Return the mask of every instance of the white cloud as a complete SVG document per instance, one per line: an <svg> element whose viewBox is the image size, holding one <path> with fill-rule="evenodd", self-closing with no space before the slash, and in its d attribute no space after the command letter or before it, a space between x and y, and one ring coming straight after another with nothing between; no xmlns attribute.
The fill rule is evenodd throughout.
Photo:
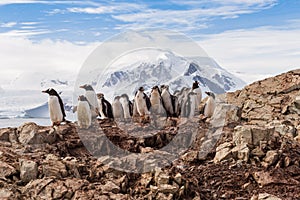
<svg viewBox="0 0 300 200"><path fill-rule="evenodd" d="M0 26L0 27L5 28L10 28L15 26L16 24L17 26L17 22L8 22L6 23L2 23Z"/></svg>
<svg viewBox="0 0 300 200"><path fill-rule="evenodd" d="M213 57L221 66L232 72L236 72L240 73L242 78L248 77L246 81L251 82L265 76L278 74L293 69L300 68L300 59L299 55L300 39L299 37L300 33L300 29L277 29L270 27L264 27L248 30L241 30L229 31L219 34L204 36L204 39L198 42L205 50L209 56Z"/></svg>
<svg viewBox="0 0 300 200"><path fill-rule="evenodd" d="M0 35L0 53L1 57L0 64L0 68L1 72L0 77L0 85L8 84L19 75L25 72L29 73L31 72L56 73L60 74L66 71L75 75L78 71L86 58L94 49L99 44L95 43L82 45L78 45L65 41L61 41L43 40L39 42L33 42L25 37L16 37Z"/></svg>

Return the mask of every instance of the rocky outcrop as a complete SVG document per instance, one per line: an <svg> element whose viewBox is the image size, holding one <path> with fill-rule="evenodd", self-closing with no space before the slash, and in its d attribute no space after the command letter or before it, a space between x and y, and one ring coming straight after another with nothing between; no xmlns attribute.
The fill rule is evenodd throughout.
<svg viewBox="0 0 300 200"><path fill-rule="evenodd" d="M300 199L300 125L299 121L300 95L300 71L294 71L251 84L242 90L217 96L217 106L214 116L208 119L198 116L193 119L170 119L165 123L143 123L133 122L129 124L124 122L116 123L109 120L96 120L91 128L87 130L79 130L75 123L69 123L58 126L48 127L40 126L34 123L27 123L17 128L5 128L0 130L0 199L195 199ZM118 154L109 146L110 144L134 154ZM127 166L128 172L119 171L116 166ZM140 174L129 171L136 168L147 172ZM163 167L156 165L159 158ZM150 156L154 154L158 157Z"/></svg>

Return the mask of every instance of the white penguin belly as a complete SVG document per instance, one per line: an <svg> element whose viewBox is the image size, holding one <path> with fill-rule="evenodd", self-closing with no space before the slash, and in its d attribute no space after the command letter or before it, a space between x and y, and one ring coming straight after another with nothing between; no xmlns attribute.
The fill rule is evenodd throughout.
<svg viewBox="0 0 300 200"><path fill-rule="evenodd" d="M92 116L95 117L98 115L96 109L99 110L99 108L97 96L95 92L93 91L86 91L86 94L85 95L88 101L92 107L91 108L92 112Z"/></svg>
<svg viewBox="0 0 300 200"><path fill-rule="evenodd" d="M124 118L126 119L131 118L129 107L129 105L128 101L126 102L122 102L122 104L121 102L124 113Z"/></svg>
<svg viewBox="0 0 300 200"><path fill-rule="evenodd" d="M113 114L114 118L118 118L122 119L124 115L123 108L122 109L122 105L119 101L115 101L117 102L114 102L112 106L113 108Z"/></svg>
<svg viewBox="0 0 300 200"><path fill-rule="evenodd" d="M49 101L48 105L49 105L50 118L52 122L61 122L63 118L63 116L59 102L58 98L55 96L49 96Z"/></svg>
<svg viewBox="0 0 300 200"><path fill-rule="evenodd" d="M213 98L211 97L209 97L206 103L204 111L204 115L207 117L212 117L214 113L215 107L215 102Z"/></svg>
<svg viewBox="0 0 300 200"><path fill-rule="evenodd" d="M145 99L142 97L145 96L141 93L138 93L136 97L135 98L136 105L137 109L137 113L138 112L140 116L145 116L143 115L149 114L149 111L148 111Z"/></svg>
<svg viewBox="0 0 300 200"><path fill-rule="evenodd" d="M92 116L89 104L85 101L86 102L80 102L78 103L77 112L78 123L79 127L84 128L89 128L91 125L91 120Z"/></svg>

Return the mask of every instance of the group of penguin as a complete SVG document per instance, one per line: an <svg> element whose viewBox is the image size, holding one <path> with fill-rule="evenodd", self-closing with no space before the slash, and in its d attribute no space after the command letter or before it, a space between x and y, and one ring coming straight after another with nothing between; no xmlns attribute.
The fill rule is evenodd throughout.
<svg viewBox="0 0 300 200"><path fill-rule="evenodd" d="M215 107L215 95L211 92L206 92L208 97L202 110L199 108L202 98L202 93L198 81L194 81L192 88L183 87L180 91L175 91L173 95L169 92L169 85L153 86L149 97L145 92L143 87L140 87L135 94L133 101L130 101L127 94L123 94L120 96L116 96L112 104L104 98L104 93L96 93L91 85L86 84L79 87L85 90L85 94L78 97L78 103L72 111L77 112L78 127L88 129L91 125L92 119L97 117L101 119L117 119L124 120L139 116L142 117L147 116L151 114L169 117L185 117L189 118L194 117L197 112L202 113L207 117L212 117ZM57 125L65 121L66 114L65 114L63 102L59 95L53 88L41 92L49 94L48 104L49 106L50 118L52 122L52 125Z"/></svg>

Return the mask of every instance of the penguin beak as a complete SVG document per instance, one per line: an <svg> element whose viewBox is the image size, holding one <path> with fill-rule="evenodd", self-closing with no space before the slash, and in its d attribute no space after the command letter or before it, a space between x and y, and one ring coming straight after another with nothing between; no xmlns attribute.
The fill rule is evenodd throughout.
<svg viewBox="0 0 300 200"><path fill-rule="evenodd" d="M84 90L84 85L80 86L79 87L79 88L83 88Z"/></svg>
<svg viewBox="0 0 300 200"><path fill-rule="evenodd" d="M204 92L209 96L210 96L210 93L208 92Z"/></svg>
<svg viewBox="0 0 300 200"><path fill-rule="evenodd" d="M46 93L46 91L42 91L42 93Z"/></svg>

